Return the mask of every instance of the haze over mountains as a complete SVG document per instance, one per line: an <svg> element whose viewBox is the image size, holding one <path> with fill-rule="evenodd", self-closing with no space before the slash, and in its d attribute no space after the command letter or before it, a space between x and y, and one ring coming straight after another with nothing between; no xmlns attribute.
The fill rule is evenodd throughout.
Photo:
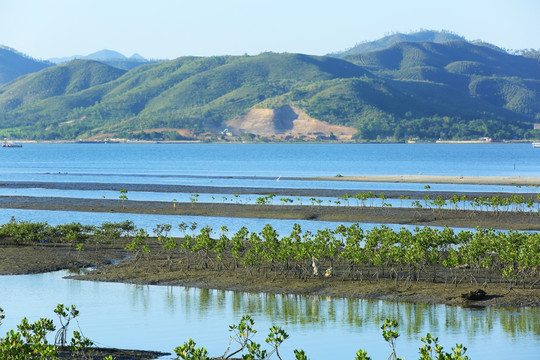
<svg viewBox="0 0 540 360"><path fill-rule="evenodd" d="M55 64L60 64L77 59L92 60L99 61L117 68L128 70L141 65L151 63L158 62L158 60L149 60L136 53L130 56L129 58L118 52L112 50L104 49L105 50L98 51L85 56L77 55L61 58L52 58L47 60Z"/></svg>
<svg viewBox="0 0 540 360"><path fill-rule="evenodd" d="M154 132L151 136L178 139L186 137L241 135L246 139L256 137L356 139L401 141L411 138L430 140L473 139L486 136L498 139L540 138L540 132L533 129L533 124L540 121L540 57L534 51L523 55L513 55L491 44L465 41L462 37L446 32L423 31L415 34L394 34L374 42L359 44L345 51L324 56L266 53L255 56L182 57L172 60L151 62L134 55L130 59L109 49L90 55L94 60L78 59L57 65L31 59L8 49L0 48L0 105L0 136L33 139L80 139L113 136L145 138L144 133Z"/></svg>

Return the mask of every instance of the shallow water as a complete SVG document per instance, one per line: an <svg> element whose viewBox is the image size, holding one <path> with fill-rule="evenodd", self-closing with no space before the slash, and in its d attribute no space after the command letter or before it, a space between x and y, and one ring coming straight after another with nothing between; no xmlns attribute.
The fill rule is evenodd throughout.
<svg viewBox="0 0 540 360"><path fill-rule="evenodd" d="M410 174L466 176L538 176L540 172L540 151L529 144L376 144L369 145L360 144L27 144L21 149L1 149L0 154L0 174L4 180L132 182L125 179L132 179L136 182L174 183L188 179L197 184L201 179L193 176L214 177L218 176L267 177L274 179L281 177L330 176L338 175L393 175Z"/></svg>
<svg viewBox="0 0 540 360"><path fill-rule="evenodd" d="M429 332L438 337L448 351L457 343L464 343L472 359L509 359L518 354L520 359L535 359L540 345L540 311L532 308L504 308L468 309L438 305L428 305L309 296L263 294L164 286L150 286L79 281L62 279L67 271L36 275L0 276L0 305L5 310L6 318L0 330L5 331L14 327L24 315L32 321L44 316L54 318L53 310L57 303L75 304L82 314L71 330L80 330L100 346L158 350L170 352L189 338L208 349L211 355L221 355L227 346L229 337L228 326L238 322L243 314L250 314L255 321L255 327L259 332L255 340L263 343L271 325L280 325L290 336L280 352L290 359L294 348L303 348L311 359L352 359L359 348L365 349L373 359L385 359L389 354L389 348L381 336L380 327L385 318L390 317L399 320L398 355L410 359L417 358L420 337Z"/></svg>

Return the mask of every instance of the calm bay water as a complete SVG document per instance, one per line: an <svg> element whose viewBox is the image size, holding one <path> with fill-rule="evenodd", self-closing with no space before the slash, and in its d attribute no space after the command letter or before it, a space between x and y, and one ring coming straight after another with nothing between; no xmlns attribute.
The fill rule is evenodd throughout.
<svg viewBox="0 0 540 360"><path fill-rule="evenodd" d="M182 176L209 176L286 177L349 175L374 175L421 174L467 176L540 176L540 151L527 144L376 144L370 145L348 144L29 144L21 148L0 150L0 174L3 180L85 181L126 182L175 183L201 183L199 178L182 178ZM233 186L234 181L226 182Z"/></svg>
<svg viewBox="0 0 540 360"><path fill-rule="evenodd" d="M221 355L228 343L228 325L238 322L243 314L252 314L259 332L258 342L263 342L269 327L274 324L284 327L291 336L285 343L283 354L291 358L293 348L304 348L311 359L352 359L359 348L366 349L372 358L387 358L390 351L380 334L380 326L386 316L400 320L398 354L412 360L418 357L419 338L429 332L439 337L447 350L456 343L466 344L472 359L506 359L511 358L536 359L540 341L540 311L533 308L505 309L467 309L434 305L416 305L377 301L283 295L256 294L175 287L96 283L60 279L64 273L48 274L0 277L0 305L8 315L0 331L14 328L24 315L34 321L43 316L53 317L52 309L59 303L74 304L81 310L80 326L85 335L96 341L96 345L169 351L191 337L215 355ZM463 176L540 176L540 151L527 144L494 144L464 145L420 144L411 145L255 144L29 144L19 149L0 149L0 177L6 181L94 182L203 185L212 186L333 188L340 189L394 189L421 190L425 184L380 184L298 181L276 181L278 177L357 175L425 174ZM259 231L268 222L288 233L295 221L278 220L181 217L159 217L140 215L58 212L0 209L0 224L8 221L11 216L32 221L48 221L52 224L75 221L90 224L129 219L149 230L158 223L198 222L200 226L228 225L230 232L246 224L251 231ZM465 191L521 191L513 188L431 184L432 190ZM336 223L302 222L302 228L314 232L317 228L334 227Z"/></svg>

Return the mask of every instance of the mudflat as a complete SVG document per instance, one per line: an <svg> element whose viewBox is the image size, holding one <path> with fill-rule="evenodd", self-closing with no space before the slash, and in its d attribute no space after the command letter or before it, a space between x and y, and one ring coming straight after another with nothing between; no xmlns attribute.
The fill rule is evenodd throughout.
<svg viewBox="0 0 540 360"><path fill-rule="evenodd" d="M507 185L530 186L536 186L540 185L540 177L518 177L496 176L452 176L430 175L360 175L356 176L344 176L322 177L312 177L311 180L338 181L371 182L413 183L436 184L464 184L487 185Z"/></svg>
<svg viewBox="0 0 540 360"><path fill-rule="evenodd" d="M468 228L483 227L491 227L497 229L530 230L540 230L540 215L536 212L498 212L420 208L380 207L296 205L259 205L220 203L179 203L156 201L136 201L128 200L122 203L120 200L47 197L0 196L0 208L9 209L26 209L56 211L69 211L115 213L209 216L222 217L313 220L318 221L385 223L424 226L444 226Z"/></svg>
<svg viewBox="0 0 540 360"><path fill-rule="evenodd" d="M145 284L185 286L240 291L296 294L389 300L422 303L433 303L464 306L540 306L540 289L536 287L510 287L502 279L490 274L488 283L485 277L479 276L475 281L464 279L453 283L449 273L445 273L446 269L438 269L437 281L414 281L410 282L398 281L383 276L366 280L355 280L345 275L347 271L345 264L335 264L335 275L329 278L313 276L306 278L292 275L285 277L244 269L236 272L231 265L219 268L207 268L181 265L181 260L185 263L185 257L168 259L156 241L150 241L151 253L137 259L130 257L130 253L124 249L127 240L120 240L95 248L89 246L83 251L77 251L67 244L44 244L24 246L0 243L0 275L38 273L62 269L77 269L94 266L93 270L83 274L73 273L74 278L85 280ZM461 295L480 288L484 289L488 294L483 301L465 300ZM233 260L228 256L221 261L231 264Z"/></svg>

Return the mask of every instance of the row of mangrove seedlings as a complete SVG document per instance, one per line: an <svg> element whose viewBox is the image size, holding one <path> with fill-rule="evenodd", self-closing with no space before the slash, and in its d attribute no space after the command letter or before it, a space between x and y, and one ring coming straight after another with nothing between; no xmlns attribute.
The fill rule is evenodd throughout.
<svg viewBox="0 0 540 360"><path fill-rule="evenodd" d="M426 208L437 210L445 208L456 210L489 211L499 214L511 212L540 212L540 192L534 195L512 194L505 196L500 195L471 197L464 194L453 194L449 196L436 195L435 197L428 192L420 199L412 200L412 195L401 195L392 197L400 200L400 207L407 207L419 209ZM281 205L304 205L304 201L309 201L310 206L320 206L324 204L341 206L372 207L393 207L386 201L390 198L383 192L377 194L371 191L352 194L346 193L335 198L335 200L310 197L306 199L302 197L291 198L287 197L281 197L277 199L275 193L257 197L254 203L258 205L273 205L276 198ZM232 198L221 197L222 203L233 202L240 205L243 201L239 194L234 194ZM127 190L121 188L119 197L124 207L127 196ZM199 201L199 194L194 193L189 196L190 203L194 204ZM177 199L172 199L173 207L176 209ZM243 199L248 203L252 202L251 198ZM216 200L216 196L211 196L212 201Z"/></svg>
<svg viewBox="0 0 540 360"><path fill-rule="evenodd" d="M258 274L267 278L299 278L305 280L323 277L338 277L344 280L375 281L384 278L409 283L420 280L456 284L463 281L478 282L506 282L510 287L517 285L535 287L540 283L538 268L540 264L540 234L532 232L498 231L488 228L457 231L447 227L440 229L427 227L395 230L383 225L366 231L356 224L350 226L340 225L333 229L320 229L315 232L305 231L296 223L288 235L281 237L269 223L259 232L250 232L245 226L230 236L226 225L216 232L208 226L199 229L196 223L180 223L177 228L184 235L180 238L171 236L172 224L159 224L152 230L153 237L144 229L138 228L130 221L115 223L106 222L97 227L75 223L53 226L46 223L13 220L0 226L0 240L14 244L67 243L76 255L86 250L99 250L108 244L120 242L131 255L132 265L137 266L153 259L163 259L163 266L172 269L185 269L228 270L239 276L243 273Z"/></svg>

